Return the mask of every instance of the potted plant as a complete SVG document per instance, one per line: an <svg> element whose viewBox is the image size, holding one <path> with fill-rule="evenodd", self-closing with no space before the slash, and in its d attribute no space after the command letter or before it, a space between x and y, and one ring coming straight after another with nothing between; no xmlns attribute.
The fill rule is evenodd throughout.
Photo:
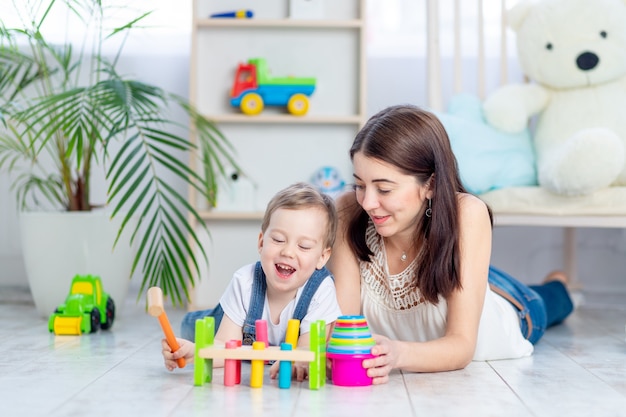
<svg viewBox="0 0 626 417"><path fill-rule="evenodd" d="M110 210L106 218L117 222L111 245L118 249L125 235L136 249L126 281L137 271L142 275L140 294L149 286L157 285L179 306L189 299L189 293L202 256L208 259L199 241L196 223L206 228L205 223L187 200L187 188L181 191L175 182L194 188L213 205L217 181L225 172L225 166L235 166L233 147L212 122L204 117L184 98L153 85L121 75L117 68L125 39L149 13L143 13L133 20L110 26L110 7L99 0L22 0L12 2L22 22L20 27L7 27L0 19L0 167L11 174L20 209L24 211L34 208L83 214L95 208L91 198L91 182L95 169L102 169L107 184L106 205ZM67 24L75 35L80 24L85 34L71 37L81 43L55 43L48 39L45 30L50 15L61 7L73 20ZM201 170L190 169L188 162L190 152L200 161ZM114 53L107 52L107 43L120 38ZM66 296L72 276L66 276L61 290ZM54 232L58 238L72 233L62 229ZM182 119L174 117L175 110L184 115ZM73 257L84 258L84 253L77 253Z"/></svg>

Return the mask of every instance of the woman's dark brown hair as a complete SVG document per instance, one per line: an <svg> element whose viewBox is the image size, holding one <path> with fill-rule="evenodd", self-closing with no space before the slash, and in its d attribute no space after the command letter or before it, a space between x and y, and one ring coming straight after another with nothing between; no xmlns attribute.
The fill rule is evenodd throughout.
<svg viewBox="0 0 626 417"><path fill-rule="evenodd" d="M459 269L459 238L457 193L467 192L461 182L456 159L452 151L447 133L439 120L434 114L412 105L400 105L387 108L372 116L356 137L350 150L351 160L356 153L393 165L405 174L414 176L421 185L430 180L430 188L432 192L432 217L424 217L415 230L415 245L421 245L415 271L416 283L423 297L429 302L437 303L439 294L446 298L453 290L461 287ZM369 219L367 214L357 203L345 209L353 212L341 214L349 217L346 231L348 244L361 261L369 262L372 254L365 241L366 230Z"/></svg>

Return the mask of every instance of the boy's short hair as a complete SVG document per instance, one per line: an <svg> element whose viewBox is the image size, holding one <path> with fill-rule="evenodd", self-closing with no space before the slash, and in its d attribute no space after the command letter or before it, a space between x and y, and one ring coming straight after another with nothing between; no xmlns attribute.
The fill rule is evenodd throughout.
<svg viewBox="0 0 626 417"><path fill-rule="evenodd" d="M322 210L326 213L327 221L327 226L326 235L324 241L325 248L331 248L334 244L337 227L337 211L333 199L329 196L321 192L310 184L302 182L298 182L287 187L275 194L268 204L265 212L261 228L262 232L266 231L270 223L271 217L276 210L281 209L288 209L295 210L311 208L318 208Z"/></svg>

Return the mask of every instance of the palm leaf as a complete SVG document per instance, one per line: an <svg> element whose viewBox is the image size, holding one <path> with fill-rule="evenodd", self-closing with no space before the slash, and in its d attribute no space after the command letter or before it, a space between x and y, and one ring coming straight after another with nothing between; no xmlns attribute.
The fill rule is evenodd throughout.
<svg viewBox="0 0 626 417"><path fill-rule="evenodd" d="M116 69L121 47L110 61L101 52L103 42L113 37L124 36L139 26L150 12L142 13L105 33L105 14L110 11L98 0L32 0L32 15L26 19L24 28L6 28L0 19L0 121L6 128L0 134L0 168L20 173L14 182L20 204L50 202L59 207L81 210L90 210L88 197L91 168L98 165L104 167L107 183L107 202L113 209L111 217L123 217L114 245L134 218L138 220L131 230L131 243L136 243L137 253L131 270L143 272L141 290L148 285L159 285L175 304L182 304L189 296L189 285L194 285L194 274L200 273L200 258L209 261L197 232L202 229L208 233L206 224L184 195L188 189L195 189L210 201L214 201L219 177L225 175L227 165L237 167L234 148L212 122L203 116L184 98L151 84L121 76ZM85 49L87 44L53 44L48 42L43 31L45 18L62 4L89 29L96 28L101 31L88 39L98 40L92 49ZM185 161L193 157L203 163L199 171L192 170ZM51 157L54 167L52 171L40 164L44 156ZM163 177L186 184L182 193ZM78 203L77 189L85 193L86 204ZM183 123L172 116L183 110L186 116ZM26 50L18 39L26 40Z"/></svg>

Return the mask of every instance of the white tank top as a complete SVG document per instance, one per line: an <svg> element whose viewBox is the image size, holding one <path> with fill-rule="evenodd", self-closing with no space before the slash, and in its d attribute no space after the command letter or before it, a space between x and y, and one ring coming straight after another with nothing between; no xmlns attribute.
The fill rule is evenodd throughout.
<svg viewBox="0 0 626 417"><path fill-rule="evenodd" d="M388 273L385 248L381 236L376 233L374 226L370 222L366 234L367 245L374 254L372 263L360 261L362 314L366 317L373 333L380 334L396 340L423 342L443 337L445 333L447 314L447 302L443 297L439 296L439 303L435 305L424 301L414 279L415 258L402 273L394 275ZM492 360L517 358L532 355L533 345L523 337L515 309L508 301L490 290L488 285L480 322L477 343L474 360Z"/></svg>

